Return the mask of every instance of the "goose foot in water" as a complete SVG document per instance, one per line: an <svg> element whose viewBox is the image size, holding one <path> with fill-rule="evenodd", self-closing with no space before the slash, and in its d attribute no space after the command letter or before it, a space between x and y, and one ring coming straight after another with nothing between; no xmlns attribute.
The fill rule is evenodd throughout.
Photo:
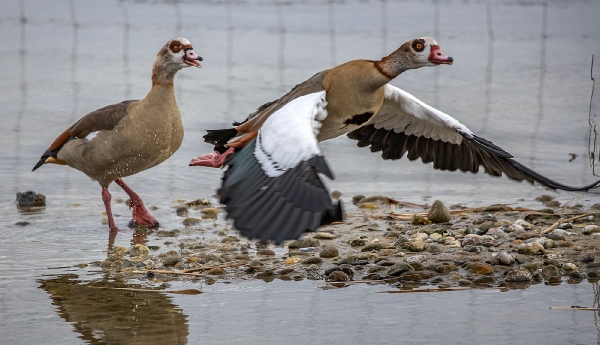
<svg viewBox="0 0 600 345"><path fill-rule="evenodd" d="M159 225L158 221L149 213L139 195L132 190L123 180L119 178L114 181L129 195L130 199L129 207L132 209L132 215L133 219L129 226L139 226L158 227Z"/></svg>

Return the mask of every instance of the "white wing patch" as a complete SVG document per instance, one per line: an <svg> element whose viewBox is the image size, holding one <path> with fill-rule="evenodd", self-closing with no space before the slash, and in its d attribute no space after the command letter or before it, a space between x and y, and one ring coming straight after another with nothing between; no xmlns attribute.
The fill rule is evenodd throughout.
<svg viewBox="0 0 600 345"><path fill-rule="evenodd" d="M389 84L385 86L384 102L377 115L369 122L379 129L383 128L387 130L393 130L397 133L403 132L408 135L420 136L455 144L460 144L463 139L461 133L471 136L472 132L465 126L449 115L430 106L421 101L409 93Z"/></svg>
<svg viewBox="0 0 600 345"><path fill-rule="evenodd" d="M276 177L281 175L287 170L317 155L322 155L317 143L316 136L319 132L323 121L327 116L325 90L296 98L274 113L267 119L258 131L254 155L268 177Z"/></svg>

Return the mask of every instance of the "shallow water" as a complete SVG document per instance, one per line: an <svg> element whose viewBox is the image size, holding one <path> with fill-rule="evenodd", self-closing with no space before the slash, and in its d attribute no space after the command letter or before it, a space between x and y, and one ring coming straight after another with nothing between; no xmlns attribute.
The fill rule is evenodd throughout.
<svg viewBox="0 0 600 345"><path fill-rule="evenodd" d="M595 181L587 161L591 54L600 55L600 4L596 1L454 1L238 2L78 1L8 0L0 3L0 146L0 284L0 337L11 343L138 343L125 328L122 340L95 340L116 324L84 328L92 335L82 336L78 319L67 319L42 287L45 274L61 274L72 269L47 270L105 258L108 241L107 226L101 224L103 206L98 185L82 174L62 166L45 166L32 174L30 170L51 141L84 114L108 104L143 97L150 86L150 69L154 55L168 39L179 36L188 37L204 60L202 69L185 69L177 75L176 92L186 131L183 146L173 157L156 168L125 179L149 204L159 208L152 212L166 229L183 227L171 208L172 200L211 197L220 182L220 170L187 167L190 158L212 149L200 139L206 128L222 128L321 70L355 58L378 59L409 39L426 35L435 37L444 51L455 58L454 65L407 72L392 82L431 105L451 114L477 133L514 154L519 161L558 181L579 186ZM547 306L593 305L595 285L588 284L533 288L505 293L478 290L438 294L373 295L384 287L357 286L335 291L320 291L311 282L242 283L205 287L203 295L156 297L173 313L182 312L184 317L172 319L188 334L182 343L257 343L268 340L304 343L329 337L333 343L396 342L400 336L409 343L427 343L448 338L455 344L489 340L490 334L507 343L526 343L530 336L551 343L597 343L598 331L594 312L548 311ZM388 162L343 137L321 144L337 178L327 185L342 192L346 202L355 194L383 194L413 203L440 199L449 204L480 206L498 202L540 207L533 198L550 192L525 184L479 175L433 171L429 165L404 160ZM14 203L16 191L34 190L47 195L47 207L37 212L18 212ZM130 212L122 202L113 204L118 226L125 228ZM115 238L118 245L129 246L133 233L126 231ZM599 200L587 194L577 201L589 206ZM561 203L577 197L577 193L556 194ZM127 197L118 188L110 187L115 199ZM105 311L107 320L118 313ZM83 276L70 278L84 280L96 276ZM149 243L159 241L150 234ZM572 152L578 157L569 163ZM32 223L23 227L16 222Z"/></svg>

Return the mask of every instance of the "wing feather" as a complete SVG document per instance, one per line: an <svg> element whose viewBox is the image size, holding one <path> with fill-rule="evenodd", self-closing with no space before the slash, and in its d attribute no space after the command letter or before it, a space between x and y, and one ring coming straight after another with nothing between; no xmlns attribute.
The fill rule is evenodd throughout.
<svg viewBox="0 0 600 345"><path fill-rule="evenodd" d="M370 146L372 152L382 151L382 159L399 159L408 152L407 158L412 161L420 158L423 163L433 163L434 169L477 173L482 166L485 173L495 177L505 175L512 180L539 183L549 188L571 191L587 191L599 185L600 181L581 187L568 186L552 180L534 171L513 159L512 155L490 141L474 134L465 126L450 116L424 103L408 93L388 84L385 88L385 99L379 112L364 126L349 133L347 137L358 140L358 147Z"/></svg>

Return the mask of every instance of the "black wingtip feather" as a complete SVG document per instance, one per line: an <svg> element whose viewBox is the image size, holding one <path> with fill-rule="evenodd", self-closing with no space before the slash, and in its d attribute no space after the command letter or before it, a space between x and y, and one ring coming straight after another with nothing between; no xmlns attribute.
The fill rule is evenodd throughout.
<svg viewBox="0 0 600 345"><path fill-rule="evenodd" d="M341 203L333 205L329 194L318 173L334 177L323 156L315 156L277 177L267 177L254 155L255 142L253 141L243 149L231 155L225 163L228 167L224 175L222 185L219 191L221 202L225 204L228 217L234 218L234 227L240 231L242 235L260 240L261 242L274 241L278 244L286 240L299 238L304 232L315 231L319 226L342 220L343 214Z"/></svg>

